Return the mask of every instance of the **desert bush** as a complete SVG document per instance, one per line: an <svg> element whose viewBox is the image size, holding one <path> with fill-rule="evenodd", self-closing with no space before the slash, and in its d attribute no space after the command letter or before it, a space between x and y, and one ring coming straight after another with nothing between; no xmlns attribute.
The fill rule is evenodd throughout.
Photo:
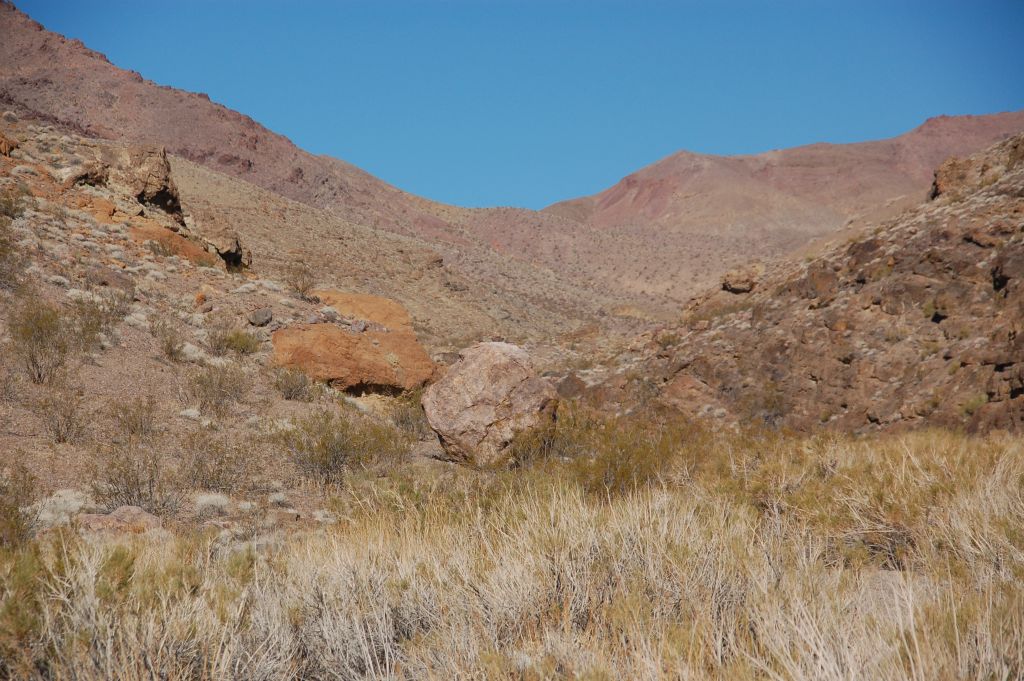
<svg viewBox="0 0 1024 681"><path fill-rule="evenodd" d="M180 502L181 490L177 480L164 465L162 452L159 447L150 443L130 442L126 443L113 443L95 453L90 482L93 498L108 512L124 505L135 505L155 514L173 511Z"/></svg>
<svg viewBox="0 0 1024 681"><path fill-rule="evenodd" d="M9 548L21 546L30 538L33 527L33 517L29 507L36 501L37 479L23 464L14 464L8 469L0 471L0 548Z"/></svg>
<svg viewBox="0 0 1024 681"><path fill-rule="evenodd" d="M311 291L316 287L316 274L312 267L306 262L298 262L290 265L286 268L284 278L285 283L300 299L309 300Z"/></svg>
<svg viewBox="0 0 1024 681"><path fill-rule="evenodd" d="M85 352L91 352L99 348L102 336L110 337L116 325L129 313L134 293L117 289L107 289L100 293L93 293L92 297L75 299L71 304L69 334L79 349Z"/></svg>
<svg viewBox="0 0 1024 681"><path fill-rule="evenodd" d="M184 336L179 327L166 319L160 319L151 326L151 333L157 341L161 354L167 359L173 362L181 362L184 358L184 349L185 343Z"/></svg>
<svg viewBox="0 0 1024 681"><path fill-rule="evenodd" d="M69 330L60 307L39 299L30 293L25 293L16 303L9 321L9 330L12 340L12 352L24 368L31 381L37 384L47 383L65 366L70 349Z"/></svg>
<svg viewBox="0 0 1024 681"><path fill-rule="evenodd" d="M19 186L12 188L7 188L0 191L0 222L4 219L9 220L19 218L24 212L25 206L25 202L29 194L25 188Z"/></svg>
<svg viewBox="0 0 1024 681"><path fill-rule="evenodd" d="M13 291L21 284L21 277L24 267L25 259L18 247L10 228L10 218L0 215L0 290Z"/></svg>
<svg viewBox="0 0 1024 681"><path fill-rule="evenodd" d="M51 386L45 393L35 401L35 411L40 418L46 431L55 443L73 443L79 441L86 431L86 415L83 408L84 398L81 390L69 385L64 384Z"/></svg>
<svg viewBox="0 0 1024 681"><path fill-rule="evenodd" d="M179 475L181 483L188 488L216 492L233 493L243 486L248 479L254 455L252 448L232 441L228 435L221 434L211 429L203 428L189 434L182 442L182 453Z"/></svg>
<svg viewBox="0 0 1024 681"><path fill-rule="evenodd" d="M310 293L314 288L316 284L316 275L314 270L305 262L298 262L289 266L286 270L284 279L287 286L300 298L304 300L309 300Z"/></svg>
<svg viewBox="0 0 1024 681"><path fill-rule="evenodd" d="M279 368L273 372L274 386L285 400L306 401L311 400L311 383L307 375L299 369Z"/></svg>
<svg viewBox="0 0 1024 681"><path fill-rule="evenodd" d="M304 475L325 482L339 482L352 468L369 466L385 462L394 462L404 454L407 443L395 429L357 414L339 414L329 409L322 409L298 420L293 428L278 433L278 440L288 453L291 460Z"/></svg>
<svg viewBox="0 0 1024 681"><path fill-rule="evenodd" d="M418 389L406 393L394 399L389 407L389 418L396 428L414 441L435 437L434 433L427 420L421 404L423 389Z"/></svg>
<svg viewBox="0 0 1024 681"><path fill-rule="evenodd" d="M110 406L110 413L119 431L129 437L137 440L153 437L157 431L157 402L155 396L149 395L144 398L132 400L120 400L113 402Z"/></svg>
<svg viewBox="0 0 1024 681"><path fill-rule="evenodd" d="M183 397L186 402L197 407L202 411L216 415L223 415L229 412L233 405L244 399L250 387L250 379L241 368L233 365L213 365L197 370L189 376L183 391Z"/></svg>
<svg viewBox="0 0 1024 681"><path fill-rule="evenodd" d="M241 329L225 327L211 329L208 335L207 344L212 354L216 356L222 356L232 352L239 355L245 355L252 354L258 351L260 347L260 340L254 334Z"/></svg>

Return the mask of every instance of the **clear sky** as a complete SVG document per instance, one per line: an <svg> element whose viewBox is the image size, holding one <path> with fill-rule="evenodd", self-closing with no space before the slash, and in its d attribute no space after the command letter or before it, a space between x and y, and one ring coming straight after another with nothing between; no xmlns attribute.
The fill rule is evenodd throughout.
<svg viewBox="0 0 1024 681"><path fill-rule="evenodd" d="M937 114L983 113L1024 108L1024 0L990 1L811 0L668 2L649 0L177 0L173 2L49 0L16 0L16 4L50 29L80 39L118 64L160 83L209 94L212 99L247 114L310 151L343 158L408 191L458 205L512 205L538 208L555 201L599 191L631 172L679 149L721 154L749 153L819 141L859 141L896 135Z"/></svg>

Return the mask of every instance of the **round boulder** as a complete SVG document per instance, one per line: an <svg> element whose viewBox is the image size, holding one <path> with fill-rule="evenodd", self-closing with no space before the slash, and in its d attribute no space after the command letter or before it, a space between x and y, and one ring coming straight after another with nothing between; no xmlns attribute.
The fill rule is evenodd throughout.
<svg viewBox="0 0 1024 681"><path fill-rule="evenodd" d="M501 342L484 342L462 351L459 360L449 368L443 378L432 385L424 392L422 403L428 423L439 436L448 456L458 461L478 465L492 465L502 461L513 438L517 433L534 428L553 418L557 403L557 392L549 380L537 375L527 352L518 346Z"/></svg>

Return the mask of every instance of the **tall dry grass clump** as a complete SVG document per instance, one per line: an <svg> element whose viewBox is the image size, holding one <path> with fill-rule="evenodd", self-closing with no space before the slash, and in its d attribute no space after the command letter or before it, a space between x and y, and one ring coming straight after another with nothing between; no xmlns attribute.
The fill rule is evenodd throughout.
<svg viewBox="0 0 1024 681"><path fill-rule="evenodd" d="M147 535L118 540L58 538L36 549L33 560L10 552L1 555L0 576L20 574L0 596L0 619L15 597L35 609L19 620L17 646L0 647L10 678L403 679L1018 679L1024 670L1024 444L1010 436L975 439L937 432L856 441L835 437L799 438L754 433L722 434L666 422L608 421L581 412L563 420L538 443L519 442L519 467L504 473L465 472L429 478L416 468L384 478L351 475L337 491L331 508L342 520L330 530L295 535L281 543L223 543L214 534Z"/></svg>

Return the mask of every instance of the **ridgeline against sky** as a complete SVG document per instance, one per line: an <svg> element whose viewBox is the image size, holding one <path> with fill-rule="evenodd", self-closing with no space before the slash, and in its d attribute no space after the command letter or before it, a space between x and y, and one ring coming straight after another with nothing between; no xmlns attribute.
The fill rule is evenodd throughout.
<svg viewBox="0 0 1024 681"><path fill-rule="evenodd" d="M118 64L163 84L200 92L286 135L308 150L343 158L410 192L459 205L513 205L537 208L568 197L591 194L616 182L624 174L681 149L718 154L750 153L819 141L848 142L895 136L935 114L985 113L1024 107L1023 3L1015 2L853 2L841 3L534 1L245 2L182 2L173 6L123 1L94 4L24 0L17 4L49 29L80 39Z"/></svg>

